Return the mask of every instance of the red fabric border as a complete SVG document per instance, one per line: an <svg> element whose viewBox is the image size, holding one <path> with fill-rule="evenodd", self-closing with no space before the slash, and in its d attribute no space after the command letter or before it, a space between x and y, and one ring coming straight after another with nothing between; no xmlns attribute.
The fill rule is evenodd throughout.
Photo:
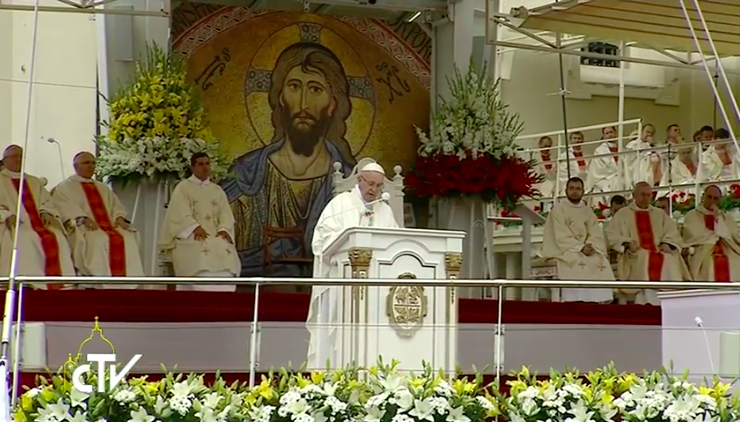
<svg viewBox="0 0 740 422"><path fill-rule="evenodd" d="M253 297L251 293L136 290L26 290L24 292L24 320L29 321L61 321L92 322L96 316L103 322L243 322L252 320ZM519 301L505 301L503 308L503 322L509 324L546 324L661 325L661 311L659 306L639 305L607 305L590 303L527 302ZM260 294L259 320L263 321L286 322L305 322L310 299L308 294L264 292ZM460 299L459 304L459 324L496 324L498 302L494 300L470 299Z"/></svg>

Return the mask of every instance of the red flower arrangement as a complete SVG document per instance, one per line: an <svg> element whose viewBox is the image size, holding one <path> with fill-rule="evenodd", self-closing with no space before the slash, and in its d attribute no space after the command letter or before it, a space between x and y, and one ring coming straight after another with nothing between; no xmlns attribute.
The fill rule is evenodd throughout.
<svg viewBox="0 0 740 422"><path fill-rule="evenodd" d="M605 204L606 203L599 202L597 206L593 208L594 213L596 216L598 220L605 220L607 216L605 211L610 209L609 205Z"/></svg>
<svg viewBox="0 0 740 422"><path fill-rule="evenodd" d="M493 203L497 207L508 210L513 209L522 198L533 197L539 192L533 186L542 181L542 177L534 171L532 163L512 156L498 158L485 154L478 154L475 158L470 153L464 158L454 155L437 153L418 157L414 169L405 179L409 191L420 197L480 197L483 201Z"/></svg>

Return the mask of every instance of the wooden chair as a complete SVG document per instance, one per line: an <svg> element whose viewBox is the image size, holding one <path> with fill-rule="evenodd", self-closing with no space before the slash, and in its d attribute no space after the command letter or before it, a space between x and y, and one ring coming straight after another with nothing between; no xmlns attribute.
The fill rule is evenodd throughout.
<svg viewBox="0 0 740 422"><path fill-rule="evenodd" d="M310 270L313 263L313 258L307 251L304 238L304 232L302 228L298 227L290 227L286 228L280 227L264 227L263 236L263 267L270 270L276 264L284 264L295 265L302 269L306 269L309 276ZM300 255L296 256L272 256L270 252L270 245L272 241L279 239L290 239L300 241ZM305 286L300 286L299 291L302 291Z"/></svg>

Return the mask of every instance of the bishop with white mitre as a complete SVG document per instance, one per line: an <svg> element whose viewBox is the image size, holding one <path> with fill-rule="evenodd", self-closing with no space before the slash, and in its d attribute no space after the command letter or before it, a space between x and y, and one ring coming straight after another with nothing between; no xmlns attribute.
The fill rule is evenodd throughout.
<svg viewBox="0 0 740 422"><path fill-rule="evenodd" d="M371 163L362 167L357 177L357 184L353 189L336 195L323 210L313 233L312 244L313 254L318 257L319 269L314 269L314 274L324 278L329 274L323 270L323 253L326 247L346 229L354 227L379 227L394 228L398 226L391 207L381 199L385 180L385 171L378 163ZM338 322L341 299L341 289L328 286L313 286L307 322L307 328L310 334L310 340L307 361L307 369L318 369L324 366L327 359L335 361L336 329ZM322 334L322 327L329 330Z"/></svg>
<svg viewBox="0 0 740 422"><path fill-rule="evenodd" d="M558 276L559 280L595 280L614 281L615 278L608 260L606 244L601 227L592 209L582 199L584 192L584 181L577 177L573 177L566 182L566 199L554 206L545 223L543 245L543 258L553 259L557 262ZM581 288L561 288L561 301L603 302L610 303L613 299L613 291L608 288L585 289Z"/></svg>
<svg viewBox="0 0 740 422"><path fill-rule="evenodd" d="M51 193L60 210L63 222L68 229L70 242L72 246L74 264L80 274L88 276L144 277L137 234L126 219L126 209L109 186L93 179L96 163L95 158L90 152L80 152L74 158L75 175L69 177L54 188ZM110 288L125 287L114 285ZM136 286L125 286L132 289Z"/></svg>
<svg viewBox="0 0 740 422"><path fill-rule="evenodd" d="M173 264L175 275L179 277L206 277L221 278L238 276L240 270L240 263L234 243L234 229L235 221L225 193L219 185L210 182L211 168L209 156L204 153L196 153L191 158L191 177L178 183L171 196L159 240L160 245ZM215 286L178 286L178 290L234 291L236 286Z"/></svg>
<svg viewBox="0 0 740 422"><path fill-rule="evenodd" d="M717 204L722 196L721 190L716 185L710 185L705 190L700 204L686 215L683 228L683 233L686 245L695 248L694 252L689 259L689 268L695 281L714 281L727 282L740 280L740 229L734 219L718 209Z"/></svg>
<svg viewBox="0 0 740 422"><path fill-rule="evenodd" d="M24 276L76 276L70 248L64 235L64 230L59 213L49 192L45 189L44 184L39 178L26 174L24 177L22 206L20 218L16 214L19 194L23 149L16 145L11 145L4 151L3 158L4 168L0 173L0 219L3 224L0 228L0 271L6 274L10 271L13 247L13 238L16 224L21 224L18 228L18 241L17 274ZM56 284L49 284L48 289L60 289L64 285Z"/></svg>
<svg viewBox="0 0 740 422"><path fill-rule="evenodd" d="M632 203L615 214L606 231L609 248L621 252L618 262L618 271L619 279L625 281L677 281L692 280L681 255L683 243L676 224L664 211L651 205L653 194L652 186L645 182L641 182L635 185ZM636 304L659 304L656 291L651 289L636 293Z"/></svg>

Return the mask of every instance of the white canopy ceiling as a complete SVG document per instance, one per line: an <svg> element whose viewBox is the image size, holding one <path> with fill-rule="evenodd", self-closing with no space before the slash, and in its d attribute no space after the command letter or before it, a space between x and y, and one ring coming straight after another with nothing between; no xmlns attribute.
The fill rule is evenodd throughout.
<svg viewBox="0 0 740 422"><path fill-rule="evenodd" d="M524 28L588 36L602 40L619 40L627 42L636 42L655 48L679 51L696 51L696 47L684 15L680 2L684 1L704 53L712 54L695 7L693 0L568 0L530 9L521 8L513 11L513 17L524 19L520 27ZM698 0L714 43L720 55L740 55L740 0Z"/></svg>

